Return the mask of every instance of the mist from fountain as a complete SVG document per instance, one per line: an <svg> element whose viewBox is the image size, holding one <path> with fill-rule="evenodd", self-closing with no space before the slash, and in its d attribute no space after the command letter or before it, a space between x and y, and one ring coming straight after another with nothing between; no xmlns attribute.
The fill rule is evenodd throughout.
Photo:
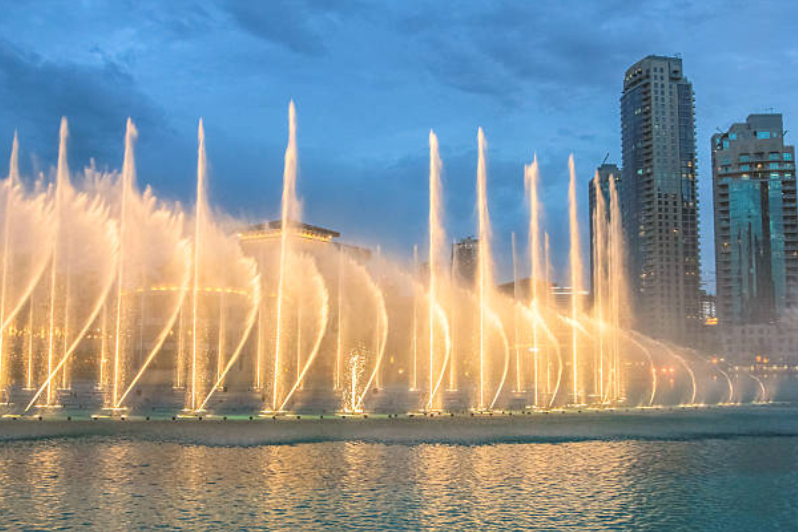
<svg viewBox="0 0 798 532"><path fill-rule="evenodd" d="M451 410L542 409L586 404L594 406L723 403L768 400L768 389L759 377L697 352L645 337L633 330L619 198L614 177L604 189L594 177L593 305L586 305L577 201L577 177L573 157L568 160L569 288L558 295L553 294L549 237L544 228L537 156L522 171L529 211L527 253L518 253L516 235L511 234L513 275L512 294L495 286L488 192L487 141L480 127L477 138L477 239L473 274L468 274L469 260L454 253L448 264L439 137L429 131L429 196L427 265L421 266L416 246L411 268L377 253L335 242L318 228L303 223L297 184L298 158L296 107L289 104L289 124L279 221L242 230L244 223L210 207L205 131L201 120L198 129L196 200L193 212L158 198L151 189L138 190L134 147L138 133L131 119L126 124L122 171L102 172L91 166L72 178L67 162L68 127L61 121L58 163L50 184L43 175L29 182L19 174L19 140L14 138L8 177L0 189L0 325L0 391L11 412L65 408L105 409L111 416L160 408L194 416L241 410L278 413L332 409L351 414L375 411L423 411L428 414ZM530 271L528 294L518 272Z"/></svg>

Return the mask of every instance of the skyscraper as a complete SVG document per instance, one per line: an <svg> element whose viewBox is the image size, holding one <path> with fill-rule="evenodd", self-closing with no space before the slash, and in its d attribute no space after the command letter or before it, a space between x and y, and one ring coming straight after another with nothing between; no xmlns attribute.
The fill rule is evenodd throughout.
<svg viewBox="0 0 798 532"><path fill-rule="evenodd" d="M721 326L775 323L788 309L798 305L798 213L796 202L795 148L784 143L782 114L752 114L742 123L735 123L725 132L712 135L712 156L718 317Z"/></svg>
<svg viewBox="0 0 798 532"><path fill-rule="evenodd" d="M454 278L470 286L476 282L478 249L479 243L478 239L470 236L453 243L452 248L452 270Z"/></svg>
<svg viewBox="0 0 798 532"><path fill-rule="evenodd" d="M596 197L596 188L593 179L588 183L589 195L589 215L590 238L590 269L591 293L593 290L595 279L595 271L596 267L595 262L596 257L595 240L595 215L597 198ZM619 186L621 173L616 164L609 163L605 163L597 168L596 174L598 177L599 187L603 196L605 205L610 205L610 178L615 179L616 183L616 187ZM609 209L607 209L607 217L609 214Z"/></svg>
<svg viewBox="0 0 798 532"><path fill-rule="evenodd" d="M621 99L621 116L623 163L621 185L621 205L624 230L627 238L630 279L636 326L651 336L685 342L692 341L700 323L700 278L694 106L692 85L684 75L680 58L651 55L637 62L626 71Z"/></svg>

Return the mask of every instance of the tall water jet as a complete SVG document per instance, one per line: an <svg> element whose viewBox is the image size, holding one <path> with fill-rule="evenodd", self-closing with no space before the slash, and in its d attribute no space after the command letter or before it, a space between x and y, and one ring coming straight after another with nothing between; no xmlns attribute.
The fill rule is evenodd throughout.
<svg viewBox="0 0 798 532"><path fill-rule="evenodd" d="M477 182L478 225L479 242L478 246L477 285L479 312L479 371L478 408L483 411L486 406L485 395L486 391L487 353L487 317L490 294L492 287L492 268L490 252L491 246L491 232L487 198L487 176L486 155L487 143L481 126L478 130L478 159Z"/></svg>
<svg viewBox="0 0 798 532"><path fill-rule="evenodd" d="M115 273L116 295L104 304L100 324L100 363L102 367L110 349L112 365L106 392L106 406L112 410L121 409L127 397L143 376L169 336L173 334L178 318L184 313L183 304L192 285L194 258L189 240L183 236L183 213L159 204L149 188L139 194L136 184L135 154L134 149L137 133L134 123L129 118L126 126L124 159L122 172L113 189L107 192L107 201L113 205L118 224L117 266ZM182 382L183 349L185 344L184 327L181 323L177 330L175 366L179 369L172 384L179 388ZM109 327L114 338L113 347L106 347ZM155 328L150 325L155 323L155 316L162 319ZM108 325L109 313L113 319L113 325ZM203 248L206 241L200 237ZM205 223L203 214L201 223Z"/></svg>
<svg viewBox="0 0 798 532"><path fill-rule="evenodd" d="M48 374L46 400L48 406L53 404L52 376L56 345L56 304L59 252L60 230L61 228L64 190L69 184L69 174L67 158L67 147L68 129L66 117L62 117L59 135L59 146L56 183L55 188L55 237L53 243L51 266L48 345L47 360L47 370Z"/></svg>
<svg viewBox="0 0 798 532"><path fill-rule="evenodd" d="M92 406L101 389L105 407L138 409L174 394L159 395L165 384L182 387L187 411L219 413L257 401L271 410L323 408L331 380L349 412L411 406L427 409L471 407L485 411L515 406L522 396L531 405L638 402L647 404L700 399L738 401L754 391L743 369L733 374L722 359L693 364L699 356L630 333L617 181L603 182L594 217L595 304L590 312L584 308L582 265L579 249L574 160L569 160L571 310L561 311L546 283L550 276L549 245L542 223L536 158L525 169L525 200L529 201L529 251L512 235L514 296L494 287L484 133L479 131L478 191L479 236L452 247L452 271L444 271L444 234L440 156L434 133L430 133L429 267L419 267L418 248L414 251L413 275L394 271L389 261L365 250L330 241L335 233L299 224L294 131L290 131L284 180L284 207L297 207L277 223L233 235L209 207L203 125L199 129L196 219L185 223L181 207L160 203L149 188L140 193L135 185L134 156L135 127L128 123L122 172L100 172L91 167L70 177L66 161L66 124L62 125L58 172L53 184L45 185L43 177L30 192L19 181L14 146L9 179L0 188L0 271L0 378L3 398L15 405L23 387L37 390L29 406ZM531 266L530 294L522 294L520 275L528 259ZM162 346L164 354L177 357L175 377L171 357L147 369ZM406 380L413 392L404 396L396 388ZM258 345L248 336L260 319ZM247 240L272 243L250 249ZM765 398L764 383L751 375ZM97 390L84 386L97 378ZM252 383L265 395L256 398ZM73 386L66 394L55 386ZM459 367L455 369L454 335ZM333 323L336 302L338 327ZM703 377L719 379L705 384Z"/></svg>
<svg viewBox="0 0 798 532"><path fill-rule="evenodd" d="M628 307L626 298L627 286L626 264L624 254L625 248L618 191L615 177L610 175L609 188L610 208L608 273L609 281L610 305L611 322L613 334L611 343L612 349L612 368L611 373L615 400L621 400L623 396L621 368L620 330L622 326L629 325L624 320L622 313L627 312Z"/></svg>
<svg viewBox="0 0 798 532"><path fill-rule="evenodd" d="M0 233L0 333L0 391L14 382L22 369L15 362L20 362L30 379L26 377L24 388L29 388L27 381L33 383L34 377L32 373L33 359L28 355L28 363L23 363L22 351L15 338L21 335L31 338L32 328L22 325L23 321L31 322L19 316L27 307L29 319L34 291L42 284L41 279L49 269L52 249L52 211L50 194L45 190L39 190L31 196L26 196L19 172L19 141L15 131L11 153L8 178L4 181L0 190L4 196L0 203L4 208Z"/></svg>
<svg viewBox="0 0 798 532"><path fill-rule="evenodd" d="M529 209L529 234L530 278L530 305L534 310L539 308L539 298L538 290L542 280L547 278L542 276L543 272L541 266L540 221L540 213L538 191L539 170L537 158L535 154L532 164L524 166L525 187L528 195ZM532 361L534 388L534 406L540 406L539 398L540 382L539 368L540 348L538 340L538 331L537 320L532 325L533 340L532 355Z"/></svg>
<svg viewBox="0 0 798 532"><path fill-rule="evenodd" d="M289 103L289 139L285 154L283 182L283 189L281 205L281 225L279 270L278 277L275 344L273 390L271 410L277 412L280 387L282 329L284 324L282 322L289 247L289 226L299 221L300 215L296 192L297 164L296 117L295 106L293 100Z"/></svg>
<svg viewBox="0 0 798 532"><path fill-rule="evenodd" d="M11 254L10 243L13 203L16 187L19 180L18 159L18 138L15 130L13 140L10 161L9 175L6 181L6 196L5 213L2 242L2 263L0 267L0 324L5 323L9 268L11 260L9 256ZM0 326L0 391L4 388L6 368L4 364L5 352L5 326Z"/></svg>
<svg viewBox="0 0 798 532"><path fill-rule="evenodd" d="M576 181L576 176L573 155L571 155L568 162L569 174L569 215L570 237L570 271L572 296L571 307L572 372L573 396L574 404L579 404L579 350L577 325L580 305L582 268L579 235L579 226L577 212Z"/></svg>
<svg viewBox="0 0 798 532"><path fill-rule="evenodd" d="M46 391L45 405L51 406L54 402L54 385L59 375L62 386L69 383L68 365L72 355L81 343L99 315L115 280L116 264L118 249L118 230L109 218L109 210L99 197L76 193L70 184L67 164L66 143L68 134L66 119L61 124L57 178L53 192L55 199L54 243L51 247L50 276L48 300L47 351L47 376L24 410L29 411ZM74 247L81 244L80 253Z"/></svg>
<svg viewBox="0 0 798 532"><path fill-rule="evenodd" d="M607 221L607 213L604 194L601 184L599 175L597 171L591 183L595 199L595 207L592 218L593 236L593 255L591 259L593 263L592 291L593 295L593 313L597 327L596 334L598 346L598 356L596 360L594 381L595 385L595 391L602 402L609 400L605 395L604 377L605 345L604 339L606 334L605 319L605 304L607 253L606 235Z"/></svg>
<svg viewBox="0 0 798 532"><path fill-rule="evenodd" d="M190 377L190 410L196 411L198 403L198 395L197 391L199 374L197 366L199 362L198 356L199 340L199 331L198 327L199 319L200 269L202 246L203 227L205 212L205 185L207 164L205 146L205 136L202 118L200 119L198 129L197 193L195 213L195 230L192 267L193 271L192 302L192 343Z"/></svg>
<svg viewBox="0 0 798 532"><path fill-rule="evenodd" d="M442 225L441 182L442 163L439 154L438 140L434 132L430 130L429 137L430 152L429 183L429 226L428 299L429 357L429 391L427 409L432 409L436 406L435 399L436 382L440 380L437 376L438 372L442 375L446 371L445 362L437 363L436 358L438 347L436 343L436 316L439 305L438 298L438 287L439 265L442 261L443 248L446 241Z"/></svg>
<svg viewBox="0 0 798 532"><path fill-rule="evenodd" d="M123 352L125 348L123 344L123 295L125 287L126 242L129 223L128 218L128 204L135 173L135 167L133 151L137 134L137 130L129 117L126 125L125 146L121 186L121 208L119 222L119 242L117 280L115 337L112 396L112 404L116 405L119 398L120 387L123 381Z"/></svg>
<svg viewBox="0 0 798 532"><path fill-rule="evenodd" d="M19 144L17 131L15 130L12 143L12 148L9 165L9 183L16 184L20 182L19 164Z"/></svg>

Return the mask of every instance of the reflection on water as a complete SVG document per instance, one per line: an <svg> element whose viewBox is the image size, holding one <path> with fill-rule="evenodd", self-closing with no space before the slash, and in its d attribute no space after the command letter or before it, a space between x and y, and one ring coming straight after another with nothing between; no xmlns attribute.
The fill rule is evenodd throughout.
<svg viewBox="0 0 798 532"><path fill-rule="evenodd" d="M0 444L0 529L72 527L100 530L201 529L295 530L329 528L392 529L488 529L507 528L613 530L794 530L798 516L798 437L749 437L732 439L656 442L626 441L464 446L448 445L392 445L331 442L290 446L236 447L211 447L112 439L86 438Z"/></svg>

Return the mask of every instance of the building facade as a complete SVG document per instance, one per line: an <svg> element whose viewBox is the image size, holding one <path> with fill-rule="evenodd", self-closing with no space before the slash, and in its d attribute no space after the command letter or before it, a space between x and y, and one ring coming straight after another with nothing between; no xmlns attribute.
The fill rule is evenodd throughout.
<svg viewBox="0 0 798 532"><path fill-rule="evenodd" d="M683 72L681 59L676 57L648 56L633 65L626 71L621 99L621 115L623 160L620 193L623 224L627 242L630 282L636 327L654 337L693 344L700 329L701 317L697 179L693 88Z"/></svg>
<svg viewBox="0 0 798 532"><path fill-rule="evenodd" d="M796 203L795 148L784 144L783 117L779 114L752 114L742 123L733 124L728 131L712 135L712 152L718 316L721 324L746 324L775 322L798 303L798 213Z"/></svg>
<svg viewBox="0 0 798 532"><path fill-rule="evenodd" d="M453 243L452 248L452 268L453 278L467 286L473 286L476 281L478 258L479 240L473 237L467 237Z"/></svg>
<svg viewBox="0 0 798 532"><path fill-rule="evenodd" d="M712 151L718 322L722 350L730 356L741 361L762 357L785 359L797 345L789 340L795 329L790 324L797 317L793 314L798 308L798 208L796 201L795 148L784 143L783 119L780 114L750 114L744 123L735 123L726 131L712 136Z"/></svg>

